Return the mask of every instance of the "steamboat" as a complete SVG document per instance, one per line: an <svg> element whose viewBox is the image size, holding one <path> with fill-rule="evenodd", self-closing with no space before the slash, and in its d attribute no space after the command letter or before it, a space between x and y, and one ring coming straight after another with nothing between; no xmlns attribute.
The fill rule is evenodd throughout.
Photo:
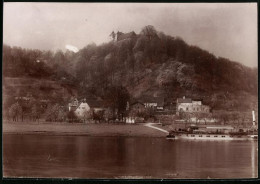
<svg viewBox="0 0 260 184"><path fill-rule="evenodd" d="M255 124L255 120L254 111L253 112L253 126L249 128L245 129L240 128L240 129L232 127L233 126L220 126L216 125L212 126L207 126L199 127L196 125L192 125L189 127L185 129L181 129L172 131L170 131L166 138L169 139L176 139L197 140L252 140L258 140L258 129Z"/></svg>

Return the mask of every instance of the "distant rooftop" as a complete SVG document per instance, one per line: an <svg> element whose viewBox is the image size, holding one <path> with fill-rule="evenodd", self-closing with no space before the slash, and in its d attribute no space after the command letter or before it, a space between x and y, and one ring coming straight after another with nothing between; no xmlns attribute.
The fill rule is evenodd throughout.
<svg viewBox="0 0 260 184"><path fill-rule="evenodd" d="M190 98L186 98L185 96L182 98L177 98L177 103L192 103L192 99Z"/></svg>
<svg viewBox="0 0 260 184"><path fill-rule="evenodd" d="M139 101L135 101L131 103L130 106L134 105L139 103L140 104L144 106L145 105L141 102Z"/></svg>

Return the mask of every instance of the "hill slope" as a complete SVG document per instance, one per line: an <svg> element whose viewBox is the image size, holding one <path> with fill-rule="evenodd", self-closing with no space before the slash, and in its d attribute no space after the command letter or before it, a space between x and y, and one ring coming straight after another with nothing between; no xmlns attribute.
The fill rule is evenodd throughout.
<svg viewBox="0 0 260 184"><path fill-rule="evenodd" d="M162 96L166 98L175 98L186 95L186 96L205 99L203 101L217 108L233 108L240 107L244 109L250 108L251 104L257 102L257 69L250 68L224 58L218 58L208 52L197 47L186 44L182 39L169 36L157 31L151 26L145 26L140 34L125 34L121 33L124 37L99 46L93 45L89 45L81 50L77 54L75 61L74 73L81 82L81 92L85 91L92 92L88 89L95 89L94 93L102 97L104 92L109 86L116 85L121 85L126 87L132 96L138 98L146 95L151 96Z"/></svg>
<svg viewBox="0 0 260 184"><path fill-rule="evenodd" d="M191 46L185 43L181 38L165 35L164 33L156 31L153 26L145 26L138 35L133 32L125 34L121 33L116 36L113 41L98 46L94 44L89 45L82 49L77 53L57 51L55 54L49 51L27 50L12 48L4 45L4 58L3 73L5 77L28 77L43 80L41 79L52 80L60 83L63 81L66 86L77 92L79 97L94 96L106 99L107 93L113 86L122 86L128 90L131 98L142 98L142 96L159 96L168 99L175 99L184 95L194 98L201 98L214 109L236 109L247 110L257 104L257 79L258 77L257 68L250 68L224 58L217 58L212 54L195 46ZM77 93L71 93L72 96Z"/></svg>
<svg viewBox="0 0 260 184"><path fill-rule="evenodd" d="M77 88L75 84L75 78L69 74L60 67L51 64L51 60L47 60L48 56L50 53L42 51L36 50L28 50L16 47L12 48L4 44L3 49L3 76L2 80L3 84L3 89L4 109L8 109L16 97L22 97L31 96L37 100L47 100L54 103L67 103L68 99L72 96L77 95Z"/></svg>

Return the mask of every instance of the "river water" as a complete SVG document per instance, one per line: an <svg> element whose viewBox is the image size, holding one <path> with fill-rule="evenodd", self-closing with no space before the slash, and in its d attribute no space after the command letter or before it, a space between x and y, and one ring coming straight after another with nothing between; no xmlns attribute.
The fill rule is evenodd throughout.
<svg viewBox="0 0 260 184"><path fill-rule="evenodd" d="M188 141L177 140L173 141L162 138L119 137L99 137L77 136L58 136L36 135L25 135L3 134L3 171L4 177L23 177L74 178L158 178L200 178L204 179L211 178L254 178L258 177L258 145L257 141Z"/></svg>

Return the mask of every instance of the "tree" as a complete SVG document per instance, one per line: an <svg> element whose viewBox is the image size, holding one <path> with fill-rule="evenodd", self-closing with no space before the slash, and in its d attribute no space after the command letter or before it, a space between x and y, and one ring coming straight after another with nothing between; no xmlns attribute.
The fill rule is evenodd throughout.
<svg viewBox="0 0 260 184"><path fill-rule="evenodd" d="M33 121L34 121L38 120L39 121L41 109L39 105L40 104L35 103L32 107L31 113Z"/></svg>
<svg viewBox="0 0 260 184"><path fill-rule="evenodd" d="M18 102L14 104L9 108L9 115L11 116L13 121L18 121L19 114L20 116L22 112L22 108L18 103Z"/></svg>
<svg viewBox="0 0 260 184"><path fill-rule="evenodd" d="M196 124L198 124L202 118L202 114L199 112L194 112L193 111L192 116L196 118L195 122L196 120Z"/></svg>
<svg viewBox="0 0 260 184"><path fill-rule="evenodd" d="M2 107L3 111L3 118L5 119L9 119L10 115L9 113L9 109L12 105L13 104L15 103L15 100L13 96L6 95L2 98L3 100L3 109Z"/></svg>
<svg viewBox="0 0 260 184"><path fill-rule="evenodd" d="M148 120L146 119L150 118L155 118L155 108L149 107L147 108L146 108L144 112L144 117L143 115L144 119Z"/></svg>
<svg viewBox="0 0 260 184"><path fill-rule="evenodd" d="M188 122L189 123L190 123L191 117L191 113L181 111L180 114L181 119L183 119L185 123L185 128Z"/></svg>
<svg viewBox="0 0 260 184"><path fill-rule="evenodd" d="M60 107L58 104L53 104L55 105L50 105L47 109L45 115L45 120L48 121L55 121L53 122L57 121L58 117L58 115Z"/></svg>
<svg viewBox="0 0 260 184"><path fill-rule="evenodd" d="M60 108L58 112L57 120L61 122L64 122L66 119L67 115L66 111L62 108Z"/></svg>
<svg viewBox="0 0 260 184"><path fill-rule="evenodd" d="M93 118L93 110L87 110L89 111L84 111L83 114L83 122L84 122Z"/></svg>
<svg viewBox="0 0 260 184"><path fill-rule="evenodd" d="M242 112L236 115L238 115L237 119L238 117L239 125L245 126L245 122L247 118L247 113L243 112L245 113Z"/></svg>
<svg viewBox="0 0 260 184"><path fill-rule="evenodd" d="M155 37L158 37L156 29L151 25L147 25L149 26L145 26L141 31L141 34L145 35L149 40L150 40Z"/></svg>
<svg viewBox="0 0 260 184"><path fill-rule="evenodd" d="M192 114L194 115L196 119L196 123L201 122L199 121L204 120L205 125L206 124L208 119L211 118L211 114L210 113L200 112L196 112Z"/></svg>
<svg viewBox="0 0 260 184"><path fill-rule="evenodd" d="M67 114L67 116L69 123L78 122L78 118L75 113L74 111L69 111Z"/></svg>
<svg viewBox="0 0 260 184"><path fill-rule="evenodd" d="M114 121L116 118L113 113L113 110L110 108L109 108L105 110L104 113L104 117L105 121L109 123L109 121L112 121L110 120Z"/></svg>
<svg viewBox="0 0 260 184"><path fill-rule="evenodd" d="M212 115L214 118L219 120L221 124L225 125L230 119L230 113L224 111L220 111L222 112L215 113Z"/></svg>
<svg viewBox="0 0 260 184"><path fill-rule="evenodd" d="M105 102L112 110L113 114L113 117L117 115L117 119L118 117L120 120L124 118L122 117L125 117L127 103L129 100L130 96L126 88L122 86L113 86L106 89Z"/></svg>
<svg viewBox="0 0 260 184"><path fill-rule="evenodd" d="M230 113L230 118L233 122L234 125L235 123L235 122L239 123L239 113L237 112L234 112Z"/></svg>
<svg viewBox="0 0 260 184"><path fill-rule="evenodd" d="M104 111L96 111L98 112L93 111L93 121L94 119L96 123L97 120L100 124L100 121L104 119Z"/></svg>

